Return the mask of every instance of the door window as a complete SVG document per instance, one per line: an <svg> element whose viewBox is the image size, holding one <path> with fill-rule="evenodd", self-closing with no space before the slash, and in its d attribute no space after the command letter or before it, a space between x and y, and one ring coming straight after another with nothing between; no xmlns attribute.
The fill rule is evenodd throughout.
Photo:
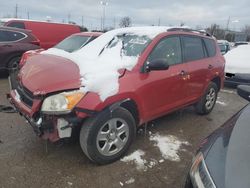
<svg viewBox="0 0 250 188"><path fill-rule="evenodd" d="M158 43L149 56L148 59L149 62L152 62L159 59L163 59L167 61L167 62L170 66L173 65L178 64L182 62L181 47L180 38L178 37L169 37L165 38Z"/></svg>
<svg viewBox="0 0 250 188"><path fill-rule="evenodd" d="M8 31L0 30L0 42L12 42L17 41L26 37L23 33L16 32L10 31Z"/></svg>
<svg viewBox="0 0 250 188"><path fill-rule="evenodd" d="M6 26L13 27L23 29L25 29L25 26L23 22L12 22L10 23Z"/></svg>
<svg viewBox="0 0 250 188"><path fill-rule="evenodd" d="M198 60L204 58L204 51L202 42L201 38L197 37L193 37L186 36L182 37L183 41L184 55L184 60L187 61L193 61Z"/></svg>

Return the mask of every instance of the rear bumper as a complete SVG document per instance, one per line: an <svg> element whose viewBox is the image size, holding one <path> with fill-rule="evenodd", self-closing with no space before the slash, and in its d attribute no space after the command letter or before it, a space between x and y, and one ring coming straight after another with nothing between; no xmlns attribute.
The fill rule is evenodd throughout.
<svg viewBox="0 0 250 188"><path fill-rule="evenodd" d="M238 73L234 74L226 73L225 80L225 86L233 87L237 87L239 85L250 85L250 74L240 74Z"/></svg>

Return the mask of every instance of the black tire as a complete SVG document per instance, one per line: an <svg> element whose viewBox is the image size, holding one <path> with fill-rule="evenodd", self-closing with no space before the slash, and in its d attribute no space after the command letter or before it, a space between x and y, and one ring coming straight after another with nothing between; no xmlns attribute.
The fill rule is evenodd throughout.
<svg viewBox="0 0 250 188"><path fill-rule="evenodd" d="M117 160L123 156L127 151L129 147L133 141L136 135L136 124L134 119L131 113L127 110L121 107L115 109L111 112L109 108L88 119L83 123L80 133L80 144L83 151L90 160L98 164L106 164L111 163ZM118 136L118 131L116 133L116 138L111 139L111 135L112 131L109 130L110 124L108 123L117 120L117 122L121 121L125 122L120 126L126 126L126 131L125 135L126 135L123 139L125 140L123 144L125 144L119 150L117 146L114 154L107 155L103 154L100 150L101 145L105 142L103 146L104 148L106 144L112 145L111 149L116 142L122 135ZM108 129L106 133L108 140L104 141L97 140L101 130L107 129L108 125ZM119 126L116 122L116 126L118 130Z"/></svg>
<svg viewBox="0 0 250 188"><path fill-rule="evenodd" d="M10 71L14 69L14 70L18 69L19 64L20 60L21 57L17 56L19 57L15 57L11 59L8 63L8 67L7 67L9 70Z"/></svg>
<svg viewBox="0 0 250 188"><path fill-rule="evenodd" d="M195 104L195 109L198 114L203 115L209 114L213 109L216 102L218 93L218 89L217 85L213 82L210 82L206 90L206 91L199 101L199 102ZM212 103L209 106L208 104L210 99L207 99L208 95L212 95L211 91L212 92L214 92L214 97L212 102L212 98L210 102Z"/></svg>

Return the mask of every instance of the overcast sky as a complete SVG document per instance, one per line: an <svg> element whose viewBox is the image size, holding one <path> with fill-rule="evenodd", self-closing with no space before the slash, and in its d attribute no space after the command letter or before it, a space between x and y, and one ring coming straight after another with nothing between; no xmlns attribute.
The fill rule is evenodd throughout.
<svg viewBox="0 0 250 188"><path fill-rule="evenodd" d="M230 19L229 28L240 30L245 24L250 25L250 0L207 0L206 2L199 0L181 0L177 1L173 0L153 0L149 1L143 0L108 0L108 5L106 6L106 12L105 27L118 27L121 17L127 16L131 17L133 25L159 25L178 25L182 22L189 26L194 27L198 26L205 27L213 23L217 23L225 28L230 15ZM36 0L0 0L0 17L10 16L14 16L15 10L15 5L18 4L18 17L27 18L27 12L29 12L30 19L46 20L46 16L50 16L53 21L62 22L67 22L70 14L71 21L77 22L80 26L82 23L82 16L84 25L91 29L100 29L101 23L101 18L103 14L103 6L101 5L99 0L44 0L40 1Z"/></svg>

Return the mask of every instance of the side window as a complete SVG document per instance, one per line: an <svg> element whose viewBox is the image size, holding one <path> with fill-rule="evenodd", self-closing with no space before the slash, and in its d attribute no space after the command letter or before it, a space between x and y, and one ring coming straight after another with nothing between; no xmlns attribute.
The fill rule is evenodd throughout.
<svg viewBox="0 0 250 188"><path fill-rule="evenodd" d="M10 23L6 26L13 27L23 29L25 29L25 26L23 22L12 22Z"/></svg>
<svg viewBox="0 0 250 188"><path fill-rule="evenodd" d="M181 47L180 38L178 37L167 37L160 41L157 45L153 50L149 56L147 61L151 62L158 59L165 59L168 63L169 65L173 65L178 64L182 62L182 58Z"/></svg>
<svg viewBox="0 0 250 188"><path fill-rule="evenodd" d="M201 38L197 37L182 36L183 41L184 59L186 61L191 61L198 60L204 58L204 51Z"/></svg>
<svg viewBox="0 0 250 188"><path fill-rule="evenodd" d="M10 42L17 41L23 38L25 38L25 35L21 33L17 32L7 31L0 30L0 42Z"/></svg>
<svg viewBox="0 0 250 188"><path fill-rule="evenodd" d="M216 50L215 41L211 39L208 39L204 38L203 40L204 40L207 51L209 57L212 57L216 55Z"/></svg>

